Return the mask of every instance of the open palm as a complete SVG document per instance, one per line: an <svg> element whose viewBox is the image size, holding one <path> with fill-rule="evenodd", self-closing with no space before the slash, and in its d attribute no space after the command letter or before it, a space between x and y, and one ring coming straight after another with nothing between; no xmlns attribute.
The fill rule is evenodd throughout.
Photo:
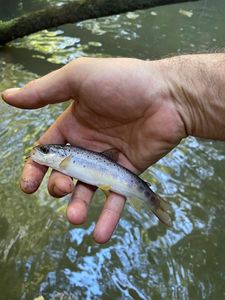
<svg viewBox="0 0 225 300"><path fill-rule="evenodd" d="M103 151L109 148L115 148L119 151L118 162L135 173L140 173L171 150L185 135L184 127L161 71L162 67L159 62L149 62L133 59L96 59L87 58L76 60L62 68L28 84L24 88L5 91L2 98L10 104L22 108L38 108L46 105L74 99L70 105L40 139L38 143L58 143L63 144L68 143L97 151ZM50 176L48 188L51 195L58 197L73 192L72 199L68 207L67 214L70 221L76 225L85 222L89 205L94 192L95 188L79 182L74 189L72 179L54 170ZM95 229L94 236L97 242L104 243L110 238L120 217L125 201L122 196L112 193L108 197ZM47 168L39 165L29 159L24 168L21 178L21 188L27 193L32 193L39 187Z"/></svg>

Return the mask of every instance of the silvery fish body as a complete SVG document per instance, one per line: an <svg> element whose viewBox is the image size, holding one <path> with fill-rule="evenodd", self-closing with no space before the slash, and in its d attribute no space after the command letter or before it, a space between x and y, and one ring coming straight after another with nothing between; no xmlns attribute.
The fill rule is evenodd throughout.
<svg viewBox="0 0 225 300"><path fill-rule="evenodd" d="M167 212L169 205L152 191L147 183L130 171L117 163L103 154L78 147L74 147L67 145L64 146L60 145L41 145L34 147L31 153L31 158L37 163L48 166L60 172L75 178L81 181L98 187L104 190L109 190L125 196L126 198L139 199L145 202L149 206L152 211L161 221L167 225L170 225L170 218Z"/></svg>

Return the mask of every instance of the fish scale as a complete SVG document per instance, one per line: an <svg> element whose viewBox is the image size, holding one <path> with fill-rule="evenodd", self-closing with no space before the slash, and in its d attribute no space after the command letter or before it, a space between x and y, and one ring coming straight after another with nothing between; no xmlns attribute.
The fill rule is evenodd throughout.
<svg viewBox="0 0 225 300"><path fill-rule="evenodd" d="M99 187L103 190L108 190L119 194L129 199L138 199L146 204L154 214L158 217L160 221L167 225L171 225L171 220L168 211L170 206L166 201L152 191L149 185L134 173L117 163L112 158L112 148L101 153L77 147L66 145L47 144L45 145L39 145L33 148L31 152L31 157L36 163L47 166L69 176L77 179L82 182Z"/></svg>

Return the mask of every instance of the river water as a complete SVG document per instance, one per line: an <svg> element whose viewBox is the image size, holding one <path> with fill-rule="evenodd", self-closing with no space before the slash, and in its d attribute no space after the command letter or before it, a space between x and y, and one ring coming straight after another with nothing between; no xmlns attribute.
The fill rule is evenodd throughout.
<svg viewBox="0 0 225 300"><path fill-rule="evenodd" d="M45 181L40 189L33 195L25 195L19 190L18 180L25 156L34 142L65 108L66 104L48 107L34 111L23 111L8 106L0 101L1 120L0 124L0 300L31 299L42 295L44 299L179 299L225 299L225 171L225 143L187 138L171 153L146 171L144 177L151 181L154 189L171 202L174 216L173 227L168 229L159 224L155 217L136 211L127 204L112 240L104 245L97 245L92 238L93 229L104 200L102 194L97 193L89 214L89 221L83 226L75 227L69 224L65 216L64 207L69 197L57 201L48 195ZM200 1L162 7L64 26L56 29L43 31L13 42L0 49L0 90L14 86L21 86L30 80L57 68L75 58L82 56L108 57L113 56L126 56L147 59L154 59L175 54L220 51L224 46L225 28L224 24L225 4L224 0ZM49 1L19 1L1 1L0 18L5 20L23 13L49 5ZM183 11L191 12L188 17Z"/></svg>

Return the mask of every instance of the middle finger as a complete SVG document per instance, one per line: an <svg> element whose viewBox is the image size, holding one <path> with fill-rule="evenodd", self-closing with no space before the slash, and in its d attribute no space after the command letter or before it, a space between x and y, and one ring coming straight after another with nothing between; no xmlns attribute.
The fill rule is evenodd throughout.
<svg viewBox="0 0 225 300"><path fill-rule="evenodd" d="M70 222L73 224L77 225L85 223L86 219L87 219L88 209L95 191L96 191L97 187L89 185L78 181L76 185L70 202L67 209L67 216Z"/></svg>

